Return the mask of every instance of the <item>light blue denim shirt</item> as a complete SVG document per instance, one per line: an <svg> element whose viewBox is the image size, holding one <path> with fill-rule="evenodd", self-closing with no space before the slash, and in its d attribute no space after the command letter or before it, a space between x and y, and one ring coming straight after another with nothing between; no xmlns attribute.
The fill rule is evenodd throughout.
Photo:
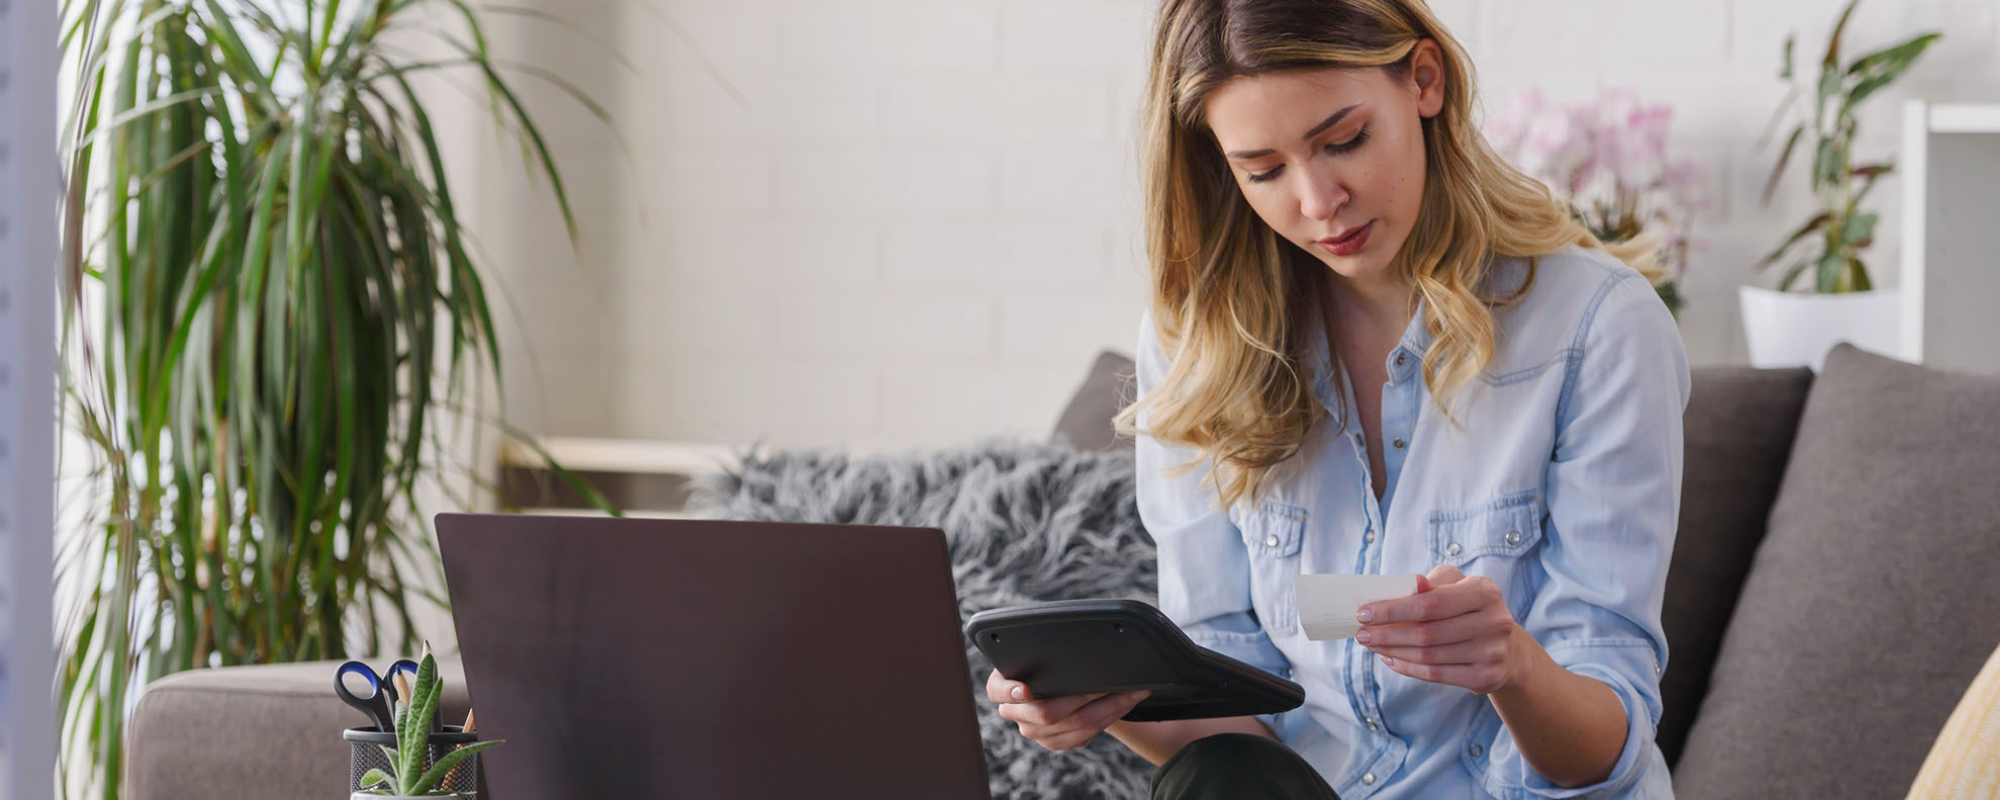
<svg viewBox="0 0 2000 800"><path fill-rule="evenodd" d="M1660 620L1664 584L1676 529L1682 473L1682 415L1690 385L1684 349L1674 319L1641 274L1600 251L1572 248L1539 259L1534 282L1519 303L1497 309L1494 359L1453 404L1457 428L1438 411L1421 374L1420 359L1430 341L1421 306L1387 363L1388 382L1381 387L1381 423L1387 474L1382 501L1373 497L1363 434L1343 370L1334 370L1324 336L1316 336L1310 365L1316 394L1331 415L1311 431L1301 452L1274 474L1266 497L1217 509L1214 488L1199 485L1212 462L1174 478L1166 470L1196 457L1195 449L1138 437L1138 502L1143 524L1158 543L1159 607L1198 643L1296 681L1307 691L1304 707L1261 718L1344 798L1671 798L1669 773L1654 739L1667 646ZM1517 620L1568 670L1606 682L1623 704L1629 723L1622 754L1605 782L1564 790L1526 763L1489 700L1461 688L1419 681L1394 672L1353 640L1309 641L1299 627L1293 580L1298 573L1426 573L1441 563L1496 581ZM1140 330L1137 365L1139 391L1151 391L1169 368L1148 314ZM1489 279L1504 292L1527 275L1526 259L1496 259Z"/></svg>

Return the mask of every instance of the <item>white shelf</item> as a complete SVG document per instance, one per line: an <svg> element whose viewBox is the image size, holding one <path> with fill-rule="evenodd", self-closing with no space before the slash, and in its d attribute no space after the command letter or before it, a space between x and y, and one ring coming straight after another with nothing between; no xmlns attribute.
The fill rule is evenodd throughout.
<svg viewBox="0 0 2000 800"><path fill-rule="evenodd" d="M588 437L550 437L537 440L540 446L562 466L572 471L688 475L722 470L735 463L735 448L722 444ZM539 467L544 463L542 455L533 448L517 441L508 441L501 457L508 466Z"/></svg>
<svg viewBox="0 0 2000 800"><path fill-rule="evenodd" d="M736 466L736 455L747 446L697 442L591 437L543 437L535 441L564 468L575 471L671 475L690 475L724 470ZM544 464L543 456L532 447L510 439L503 446L501 458L505 466L539 468ZM851 458L860 458L896 448L861 445L844 445L837 449ZM773 448L767 444L754 452L758 455L768 455Z"/></svg>
<svg viewBox="0 0 2000 800"><path fill-rule="evenodd" d="M1929 117L1928 126L1931 133L2000 133L2000 104L1941 104L1928 106Z"/></svg>
<svg viewBox="0 0 2000 800"><path fill-rule="evenodd" d="M1904 105L1902 147L1895 166L1902 182L1901 280L1901 358L1916 363L1931 363L1948 368L1988 371L2000 364L1983 349L1967 350L1966 342L1986 342L2000 329L1990 322L1984 305L2000 298L2000 282L1994 281L1987 257L1999 240L1992 225L1993 188L2000 180L2000 103L1932 104L1913 99ZM1931 291L1949 284L1951 292Z"/></svg>

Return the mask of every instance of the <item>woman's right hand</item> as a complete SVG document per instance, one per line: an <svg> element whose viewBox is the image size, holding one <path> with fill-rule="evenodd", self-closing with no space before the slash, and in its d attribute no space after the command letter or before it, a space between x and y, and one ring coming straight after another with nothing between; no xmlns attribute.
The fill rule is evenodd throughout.
<svg viewBox="0 0 2000 800"><path fill-rule="evenodd" d="M1050 750L1065 750L1080 747L1128 713L1151 693L1147 691L1081 695L1035 699L1024 684L1006 679L995 669L990 673L986 688L990 700L998 705L998 712L1002 718L1018 723L1021 733Z"/></svg>

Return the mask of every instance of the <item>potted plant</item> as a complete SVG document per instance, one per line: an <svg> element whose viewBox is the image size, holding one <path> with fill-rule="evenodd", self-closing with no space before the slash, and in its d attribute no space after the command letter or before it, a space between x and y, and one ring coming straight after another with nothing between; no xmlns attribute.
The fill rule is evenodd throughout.
<svg viewBox="0 0 2000 800"><path fill-rule="evenodd" d="M1631 89L1611 90L1598 100L1569 105L1548 104L1539 92L1531 89L1514 96L1497 109L1484 128L1488 141L1506 161L1542 182L1569 205L1573 216L1600 240L1609 243L1649 239L1659 246L1659 263L1668 271L1668 278L1655 286L1664 303L1677 315L1685 304L1679 285L1685 274L1692 242L1692 219L1706 201L1700 190L1700 171L1692 160L1672 160L1667 153L1671 106L1643 104Z"/></svg>
<svg viewBox="0 0 2000 800"><path fill-rule="evenodd" d="M380 800L384 798L459 797L464 795L440 790L447 777L472 755L505 742L501 740L471 743L456 747L433 761L429 759L432 723L438 710L442 686L434 658L426 646L414 684L399 696L410 698L407 704L399 702L395 712L395 748L381 748L392 765L392 769L369 769L360 780L361 790L351 794L352 800Z"/></svg>
<svg viewBox="0 0 2000 800"><path fill-rule="evenodd" d="M1785 170L1802 147L1809 156L1808 180L1815 203L1813 215L1792 231L1757 265L1760 270L1781 270L1772 289L1748 284L1739 289L1752 364L1761 367L1808 365L1816 370L1827 352L1840 341L1889 354L1898 350L1898 290L1876 287L1862 255L1873 242L1878 216L1863 205L1875 183L1894 169L1891 161L1856 163L1852 149L1857 129L1856 112L1862 103L1901 76L1941 35L1932 31L1842 64L1840 56L1842 34L1859 0L1849 0L1834 28L1815 83L1805 89L1795 85L1778 111L1780 121L1795 109L1801 97L1811 98L1810 109L1792 123L1762 195L1767 204ZM1780 79L1794 82L1794 36L1787 36Z"/></svg>
<svg viewBox="0 0 2000 800"><path fill-rule="evenodd" d="M480 10L457 0L309 0L303 3L66 0L62 44L71 74L64 138L62 426L79 441L67 463L88 462L90 484L63 496L81 519L58 548L58 689L65 784L108 800L120 792L126 719L146 682L183 669L321 659L415 647L411 605L438 598L417 579L440 569L418 513L419 484L455 488L453 443L480 397L480 370L496 378L501 364L486 285L446 178L446 156L417 81L430 72L468 79L492 101L495 128L516 133L569 221L563 180L510 82L511 63L488 54ZM449 55L425 58L412 48L424 43Z"/></svg>

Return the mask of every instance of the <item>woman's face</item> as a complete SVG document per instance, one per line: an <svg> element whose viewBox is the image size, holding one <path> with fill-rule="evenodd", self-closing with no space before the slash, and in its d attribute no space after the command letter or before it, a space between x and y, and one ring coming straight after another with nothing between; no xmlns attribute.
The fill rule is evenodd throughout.
<svg viewBox="0 0 2000 800"><path fill-rule="evenodd" d="M1388 278L1388 266L1414 227L1426 176L1426 153L1421 118L1435 116L1442 107L1444 93L1438 45L1429 39L1420 41L1406 76L1400 79L1379 68L1332 68L1292 71L1232 79L1210 95L1205 106L1206 118L1245 199L1270 228L1348 278L1366 282Z"/></svg>

